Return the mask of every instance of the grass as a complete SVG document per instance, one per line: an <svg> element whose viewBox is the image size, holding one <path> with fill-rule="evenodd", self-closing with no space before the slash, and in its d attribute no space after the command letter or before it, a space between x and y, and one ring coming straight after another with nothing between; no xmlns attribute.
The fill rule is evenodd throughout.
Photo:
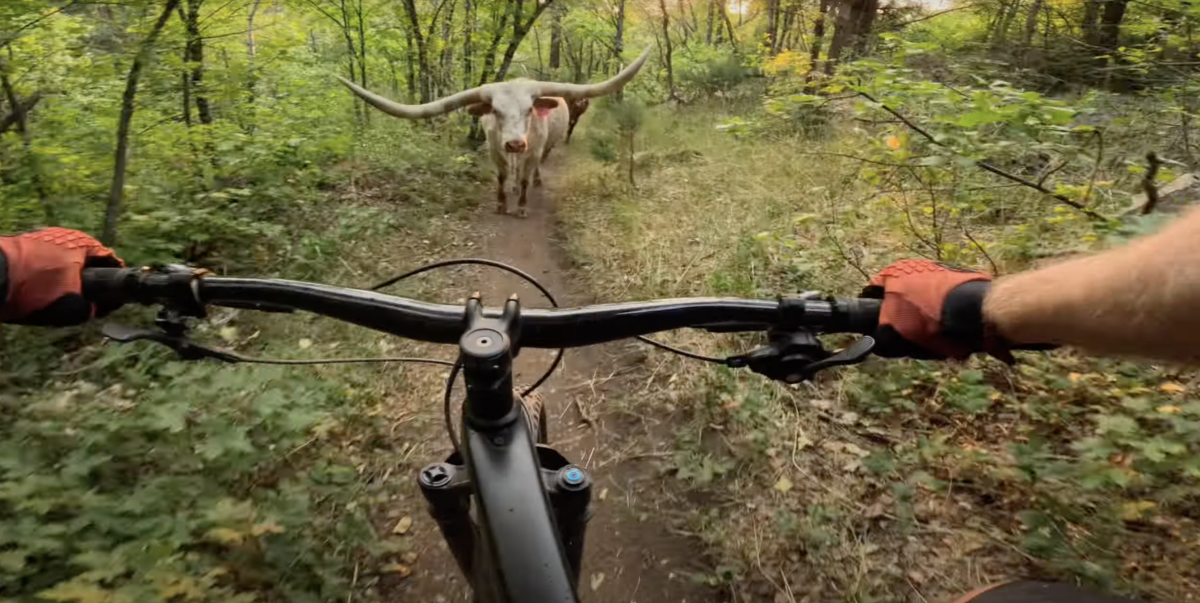
<svg viewBox="0 0 1200 603"><path fill-rule="evenodd" d="M988 359L955 364L876 360L794 388L652 352L653 384L617 403L630 415L667 417L674 425L675 455L665 466L694 508L678 513L708 545L714 571L705 580L742 591L738 599L940 601L983 584L1018 576L1050 577L1166 600L1189 600L1197 593L1195 500L1197 440L1179 431L1194 397L1195 375L1144 365L1083 358L1067 352L1027 355L1015 370ZM894 191L863 176L864 165L841 156L860 153L861 133L835 128L820 139L776 129L734 135L716 128L736 116L752 123L766 118L752 105L652 109L639 136L634 186L624 176L626 167L577 155L565 175L560 213L574 260L595 296L607 301L678 295L736 295L766 297L808 289L852 296L871 273L899 257L933 253L927 241L940 223L938 254L963 264L1006 271L1022 269L1048 250L1099 245L1085 222L1035 196L986 182L962 206L966 219L931 220L918 191ZM727 353L753 345L744 339L677 332L666 340L705 353ZM577 133L578 145L604 135L604 115L588 115ZM991 216L997 206L1014 215Z"/></svg>

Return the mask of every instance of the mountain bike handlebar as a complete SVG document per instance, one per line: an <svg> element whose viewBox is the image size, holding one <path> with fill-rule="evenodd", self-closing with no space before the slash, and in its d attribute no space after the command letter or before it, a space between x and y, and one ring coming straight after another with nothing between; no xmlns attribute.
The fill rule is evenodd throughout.
<svg viewBox="0 0 1200 603"><path fill-rule="evenodd" d="M83 293L88 300L110 308L133 302L145 305L164 304L191 316L203 316L206 304L276 312L307 311L406 338L440 344L458 343L467 323L463 305L436 304L369 291L287 280L212 277L192 268L172 267L160 271L141 268L90 268L83 270ZM691 327L723 332L764 331L774 328L801 328L819 333L873 333L877 326L881 300L846 298L756 300L729 298L683 298L584 306L564 309L522 309L518 346L551 349L586 346L676 329ZM485 310L485 316L498 317L502 311L498 307Z"/></svg>

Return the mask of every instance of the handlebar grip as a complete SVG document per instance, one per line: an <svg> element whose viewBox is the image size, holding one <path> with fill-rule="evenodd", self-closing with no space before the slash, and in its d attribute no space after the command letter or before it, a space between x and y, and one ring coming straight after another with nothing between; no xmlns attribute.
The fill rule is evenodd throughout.
<svg viewBox="0 0 1200 603"><path fill-rule="evenodd" d="M844 332L849 332L871 335L877 330L882 303L881 299L865 298L849 298L840 300L842 306L841 311L845 318Z"/></svg>
<svg viewBox="0 0 1200 603"><path fill-rule="evenodd" d="M125 268L86 268L81 272L82 284L82 291L85 299L97 306L115 309L125 304L135 300L137 288L137 269Z"/></svg>

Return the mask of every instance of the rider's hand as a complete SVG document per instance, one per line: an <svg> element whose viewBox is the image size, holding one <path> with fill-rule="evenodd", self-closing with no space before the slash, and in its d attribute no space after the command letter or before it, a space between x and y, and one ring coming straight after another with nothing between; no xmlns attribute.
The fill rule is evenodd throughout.
<svg viewBox="0 0 1200 603"><path fill-rule="evenodd" d="M1008 345L984 323L982 310L983 300L990 288L992 277L986 274L954 267L924 259L912 259L894 263L877 274L863 291L863 297L883 298L877 332L875 354L886 357L907 357L925 359L964 358L975 352L986 352L1006 362L1013 362Z"/></svg>
<svg viewBox="0 0 1200 603"><path fill-rule="evenodd" d="M97 307L85 300L82 294L81 273L84 267L119 267L124 265L114 252L83 232L54 227L14 236L0 237L0 253L4 256L0 266L7 273L0 273L0 283L7 281L7 291L0 291L0 322L31 325L62 326L83 323L95 316L102 316L114 308Z"/></svg>

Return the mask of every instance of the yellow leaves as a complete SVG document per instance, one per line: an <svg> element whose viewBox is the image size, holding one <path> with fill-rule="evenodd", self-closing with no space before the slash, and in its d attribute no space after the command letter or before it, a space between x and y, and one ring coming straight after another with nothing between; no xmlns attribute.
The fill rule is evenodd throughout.
<svg viewBox="0 0 1200 603"><path fill-rule="evenodd" d="M255 524L251 529L251 534L256 537L262 536L268 534L281 534L285 532L285 529L272 520L269 520L265 522Z"/></svg>
<svg viewBox="0 0 1200 603"><path fill-rule="evenodd" d="M386 564L380 568L382 572L389 573L396 573L400 579L406 578L412 574L412 571L410 567L406 565L398 563L393 563L391 564Z"/></svg>
<svg viewBox="0 0 1200 603"><path fill-rule="evenodd" d="M393 534L404 535L410 530L413 524L412 516L406 515L401 518L392 530Z"/></svg>
<svg viewBox="0 0 1200 603"><path fill-rule="evenodd" d="M1159 389L1164 392L1174 394L1181 394L1187 391L1187 387L1175 382L1168 382L1159 386Z"/></svg>
<svg viewBox="0 0 1200 603"><path fill-rule="evenodd" d="M1138 521L1146 518L1157 506L1156 502L1145 500L1140 500L1136 501L1129 501L1122 504L1120 508L1120 515L1122 520L1131 522Z"/></svg>
<svg viewBox="0 0 1200 603"><path fill-rule="evenodd" d="M1177 406L1171 405L1164 405L1156 408L1156 411L1163 414L1177 414L1181 412L1181 408Z"/></svg>
<svg viewBox="0 0 1200 603"><path fill-rule="evenodd" d="M902 142L899 137L892 135L885 138L885 143L888 148L892 150L899 150L902 146Z"/></svg>
<svg viewBox="0 0 1200 603"><path fill-rule="evenodd" d="M84 603L108 603L114 600L112 592L97 585L80 581L61 582L51 588L38 592L39 597L53 601Z"/></svg>
<svg viewBox="0 0 1200 603"><path fill-rule="evenodd" d="M158 585L158 591L160 596L160 600L167 601L175 599L187 601L195 601L204 600L206 593L206 589L202 583L192 578L180 576L169 579L164 581Z"/></svg>
<svg viewBox="0 0 1200 603"><path fill-rule="evenodd" d="M244 535L239 531L224 527L210 529L206 534L206 538L214 542L225 545L234 545L241 544L244 539Z"/></svg>
<svg viewBox="0 0 1200 603"><path fill-rule="evenodd" d="M793 488L793 484L790 479L785 476L781 476L774 486L775 490L781 493L787 493Z"/></svg>

